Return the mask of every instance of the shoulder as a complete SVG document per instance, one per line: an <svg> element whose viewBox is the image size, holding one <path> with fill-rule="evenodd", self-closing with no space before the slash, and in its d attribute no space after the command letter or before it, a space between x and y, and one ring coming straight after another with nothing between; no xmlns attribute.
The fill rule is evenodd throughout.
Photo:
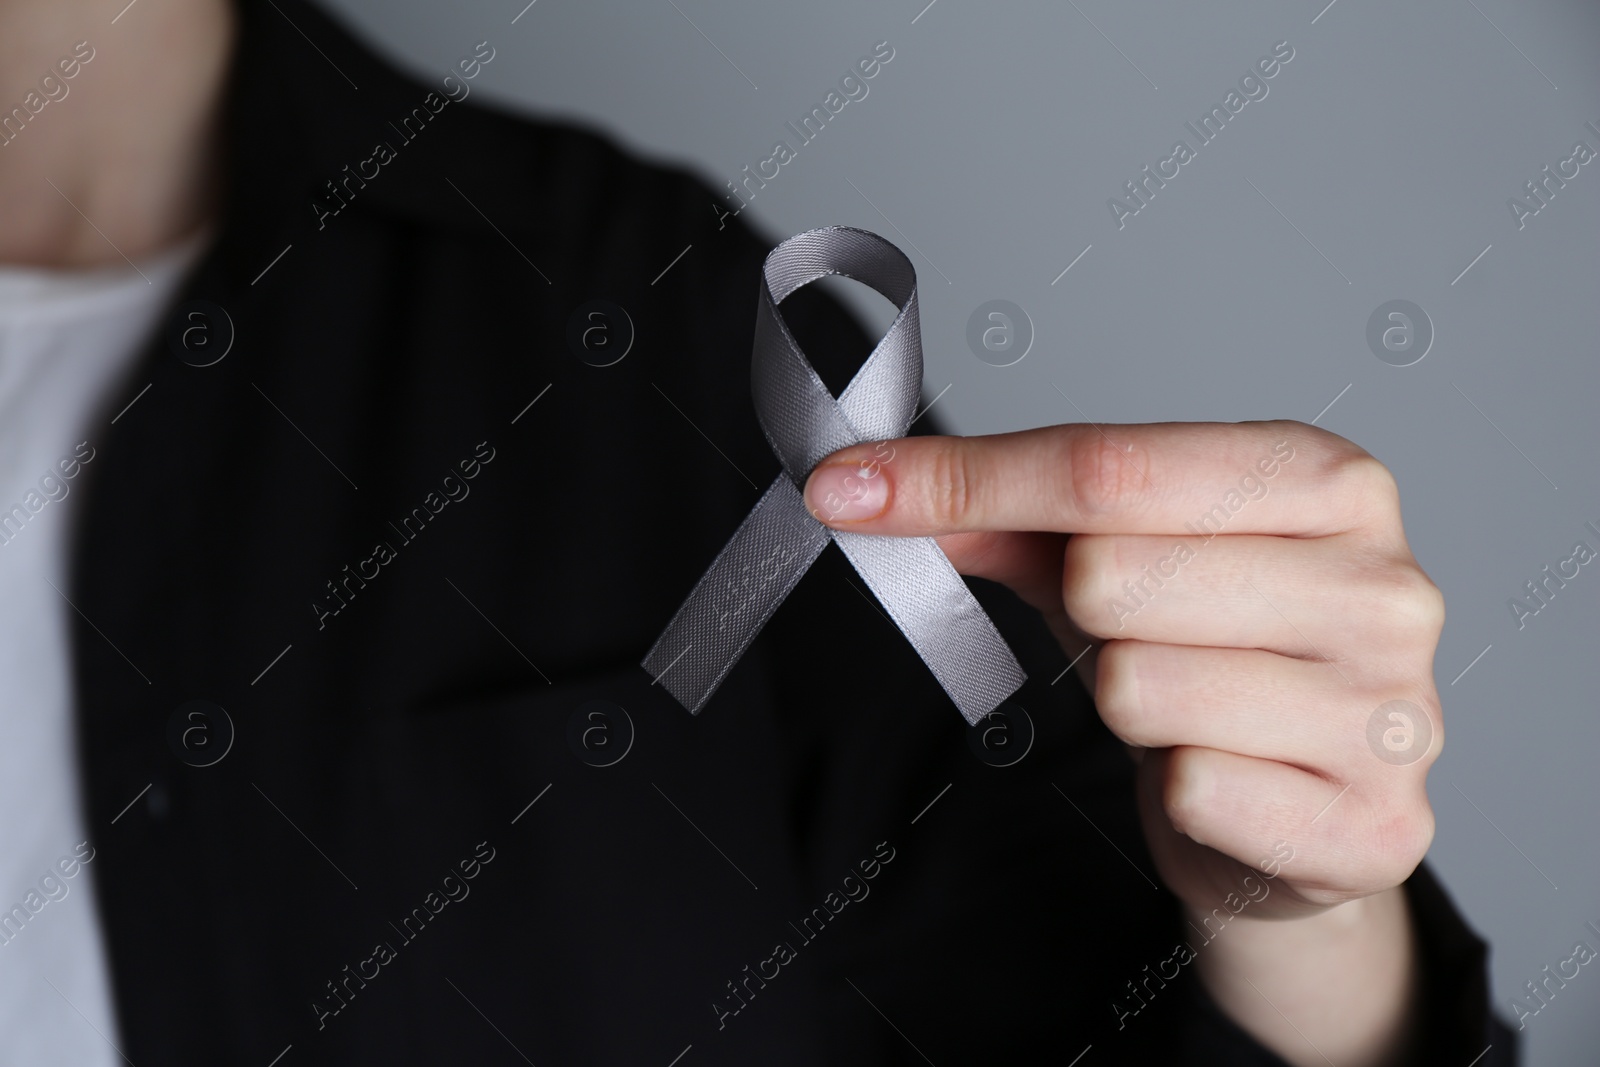
<svg viewBox="0 0 1600 1067"><path fill-rule="evenodd" d="M727 213L723 200L684 163L644 159L601 131L491 101L487 86L495 66L516 62L507 41L461 41L471 78L458 67L429 72L404 69L365 39L361 31L308 0L283 0L267 5L238 0L239 28L227 114L230 186L244 212L232 220L264 229L322 232L357 215L395 230L560 248L580 264L623 253L643 261L658 250L680 251L687 242L699 242L721 261L759 262L770 242Z"/></svg>
<svg viewBox="0 0 1600 1067"><path fill-rule="evenodd" d="M478 68L472 80L462 71L406 72L316 5L297 0L261 5L239 0L241 26L228 124L231 131L229 277L275 307L306 308L358 296L407 321L511 318L519 336L560 337L573 310L596 298L622 305L657 337L674 339L674 359L715 367L721 381L742 381L751 338L761 265L774 240L728 211L728 203L685 163L648 159L594 128L522 112L490 99L485 71L514 61L510 43L461 41ZM817 339L814 363L832 381L864 356L870 343L843 306L819 293L802 292L785 303L785 319ZM258 286L261 269L291 245L294 256Z"/></svg>

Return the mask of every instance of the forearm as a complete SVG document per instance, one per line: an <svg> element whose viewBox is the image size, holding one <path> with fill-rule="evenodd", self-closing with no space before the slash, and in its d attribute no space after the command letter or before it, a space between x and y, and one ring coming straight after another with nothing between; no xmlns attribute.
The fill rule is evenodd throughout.
<svg viewBox="0 0 1600 1067"><path fill-rule="evenodd" d="M1198 959L1201 981L1220 1008L1242 1028L1295 1067L1394 1067L1411 1062L1419 993L1419 966L1415 935L1404 890L1399 887L1301 919L1260 919L1233 923Z"/></svg>

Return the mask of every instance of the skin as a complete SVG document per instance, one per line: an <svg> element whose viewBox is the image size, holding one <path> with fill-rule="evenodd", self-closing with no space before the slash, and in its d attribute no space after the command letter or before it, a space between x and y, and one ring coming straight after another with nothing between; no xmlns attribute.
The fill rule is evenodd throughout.
<svg viewBox="0 0 1600 1067"><path fill-rule="evenodd" d="M1354 1066L1408 1063L1417 990L1411 920L1398 887L1425 854L1433 827L1423 779L1444 738L1430 664L1443 618L1442 601L1406 547L1393 478L1361 449L1329 433L1296 423L1113 427L1063 426L984 438L922 438L895 442L886 454L866 445L830 456L807 491L818 516L839 528L891 535L934 535L960 571L1005 582L1041 612L1069 654L1092 648L1077 664L1104 720L1137 757L1141 820L1160 874L1198 925L1232 893L1257 885L1250 902L1191 966L1225 1012L1292 1063ZM220 194L219 107L236 29L226 0L141 0L112 23L103 5L59 0L11 0L0 6L0 103L12 107L82 39L96 49L64 99L48 104L0 154L0 264L68 269L134 263L183 241L215 218ZM1193 536L1184 530L1286 438L1295 455L1197 556L1132 616L1107 611L1121 583ZM1394 767L1367 749L1366 724L1372 708L1397 697L1419 704L1432 725L1431 747L1415 764ZM1293 850L1258 902L1262 858L1284 855L1279 842ZM841 472L853 481L822 486Z"/></svg>
<svg viewBox="0 0 1600 1067"><path fill-rule="evenodd" d="M95 55L67 85L67 96L44 106L0 152L0 264L63 269L125 266L184 241L215 215L221 181L218 163L219 106L234 36L233 9L225 0L140 0L112 24L118 7L78 0L8 0L0 6L0 105L8 114L78 42L87 40Z"/></svg>
<svg viewBox="0 0 1600 1067"><path fill-rule="evenodd" d="M1358 1067L1415 1062L1418 967L1412 922L1401 886L1426 853L1435 828L1424 779L1444 740L1432 662L1444 618L1442 596L1418 565L1405 540L1395 479L1376 459L1344 438L1295 421L1239 424L1064 425L986 437L925 437L851 447L826 458L811 475L805 497L815 516L836 529L895 536L935 536L959 572L1001 581L1041 612L1069 656L1090 648L1077 667L1104 721L1135 756L1142 827L1158 870L1197 928L1229 898L1251 896L1191 964L1220 1008L1292 1064ZM1389 700L1408 700L1425 719L1409 737L1415 761L1402 765L1380 758L1368 741L1368 717ZM1185 525L1216 514L1210 541ZM1122 582L1146 580L1137 611ZM1194 550L1181 566L1171 558L1180 541ZM1250 474L1254 489L1227 497ZM1146 566L1171 575L1157 587Z"/></svg>

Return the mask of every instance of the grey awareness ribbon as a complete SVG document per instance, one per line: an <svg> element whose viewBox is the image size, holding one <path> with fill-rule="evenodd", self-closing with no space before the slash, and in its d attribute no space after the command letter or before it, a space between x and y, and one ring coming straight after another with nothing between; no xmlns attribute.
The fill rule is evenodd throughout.
<svg viewBox="0 0 1600 1067"><path fill-rule="evenodd" d="M831 530L808 511L801 490L820 459L847 445L905 437L919 399L923 365L914 267L902 251L881 236L859 229L834 226L801 233L781 243L764 261L753 347L753 398L759 422L783 469L687 597L641 665L691 713L698 713L830 540L837 544L936 677L968 723L977 724L1023 684L1027 677L998 631L932 537L889 537ZM853 278L881 293L900 309L895 321L837 400L828 390L789 331L778 308L784 299L807 283L835 274Z"/></svg>

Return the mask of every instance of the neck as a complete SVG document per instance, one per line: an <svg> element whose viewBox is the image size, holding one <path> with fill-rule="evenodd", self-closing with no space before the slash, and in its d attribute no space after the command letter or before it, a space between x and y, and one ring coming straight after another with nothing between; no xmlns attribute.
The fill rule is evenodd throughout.
<svg viewBox="0 0 1600 1067"><path fill-rule="evenodd" d="M5 0L0 5L0 264L80 269L139 261L192 235L212 218L219 193L219 123L222 92L233 41L234 17L231 0L141 0L111 22L104 5L68 0Z"/></svg>

